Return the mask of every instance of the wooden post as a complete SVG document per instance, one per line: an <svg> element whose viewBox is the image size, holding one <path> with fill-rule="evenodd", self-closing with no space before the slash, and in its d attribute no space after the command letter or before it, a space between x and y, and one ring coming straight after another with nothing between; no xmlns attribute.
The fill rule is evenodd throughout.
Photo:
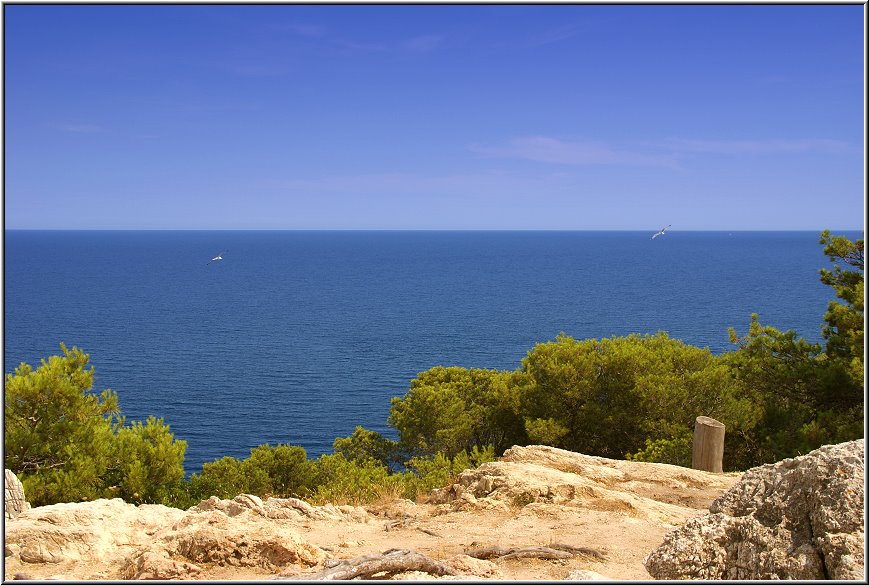
<svg viewBox="0 0 869 585"><path fill-rule="evenodd" d="M723 472L722 464L724 447L725 425L717 420L704 416L700 416L696 419L693 439L692 468L705 471L716 472Z"/></svg>

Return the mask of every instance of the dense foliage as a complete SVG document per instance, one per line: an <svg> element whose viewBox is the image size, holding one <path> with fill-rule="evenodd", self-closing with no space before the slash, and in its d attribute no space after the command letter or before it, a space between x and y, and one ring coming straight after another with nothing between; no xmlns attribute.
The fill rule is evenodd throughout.
<svg viewBox="0 0 869 585"><path fill-rule="evenodd" d="M190 506L213 495L223 498L231 498L241 493L250 493L265 497L298 497L315 503L354 504L393 500L397 498L414 499L446 484L461 471L495 459L492 449L473 449L470 453L462 452L451 458L439 453L432 457L410 458L404 471L393 471L381 462L369 457L350 459L342 452L324 455L314 460L307 459L303 447L287 445L261 445L251 450L249 457L243 460L227 457L204 465L201 473L191 475L180 500Z"/></svg>
<svg viewBox="0 0 869 585"><path fill-rule="evenodd" d="M826 324L823 329L823 336L827 340L826 353L829 358L843 361L849 367L851 376L855 383L862 387L864 380L864 366L863 362L864 348L864 244L862 239L852 242L843 236L832 236L828 229L821 233L820 244L824 245L824 252L833 264L833 270L821 269L821 281L834 289L838 298L845 302L831 301L824 317Z"/></svg>
<svg viewBox="0 0 869 585"><path fill-rule="evenodd" d="M213 495L227 499L241 493L283 497L301 497L316 503L364 503L401 497L413 499L447 483L465 469L494 459L510 446L540 443L599 456L690 465L693 425L697 416L709 416L726 424L725 470L740 470L804 453L821 445L864 436L863 293L863 240L852 241L823 231L820 241L834 268L821 270L821 280L837 293L824 316L824 346L807 342L792 331L782 332L752 317L745 336L729 331L735 350L718 355L659 334L580 340L563 335L532 348L515 372L438 366L417 375L405 396L393 398L388 423L397 430L397 442L362 427L333 443L333 453L311 460L300 445L260 445L244 460L227 457L209 463L185 480L182 466L186 442L176 441L161 419L125 424L114 391L92 394L93 368L87 369L88 356L75 348L49 358L36 371L24 363L5 379L5 465L21 477L29 500L35 505L118 496L130 502L158 502L185 508Z"/></svg>
<svg viewBox="0 0 869 585"><path fill-rule="evenodd" d="M5 466L19 474L29 501L34 505L94 499L101 497L120 497L131 502L171 502L184 477L183 462L186 442L175 440L161 419L151 418L144 424L138 422L128 426L119 411L117 395L109 389L98 395L92 394L93 368L86 368L90 357L74 347L70 350L61 343L62 355L49 357L35 370L24 363L5 379L4 440Z"/></svg>
<svg viewBox="0 0 869 585"><path fill-rule="evenodd" d="M864 395L863 334L864 308L863 239L853 242L841 236L832 236L825 230L821 235L820 244L824 245L824 252L833 264L833 270L821 269L820 280L833 288L839 301L831 301L824 317L826 323L822 331L827 345L811 344L792 331L782 332L759 323L757 315L753 315L747 336L740 338L731 328L730 336L739 349L721 356L742 388L741 393L756 404L757 420L755 425L742 431L738 437L727 437L725 455L733 468L743 468L795 456L826 444L864 437Z"/></svg>
<svg viewBox="0 0 869 585"><path fill-rule="evenodd" d="M438 366L420 374L411 382L409 391L403 398L393 398L389 421L399 432L399 446L405 453L432 456L439 452L452 457L475 446L481 448L491 444L499 453L512 445L526 442L526 435L522 426L522 420L516 413L515 405L520 387L526 382L520 373Z"/></svg>

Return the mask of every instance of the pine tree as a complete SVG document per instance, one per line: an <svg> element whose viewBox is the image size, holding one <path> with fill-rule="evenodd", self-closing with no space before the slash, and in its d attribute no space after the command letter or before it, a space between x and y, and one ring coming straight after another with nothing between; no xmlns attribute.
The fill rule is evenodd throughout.
<svg viewBox="0 0 869 585"><path fill-rule="evenodd" d="M174 492L183 480L184 441L176 441L162 420L150 418L146 424L136 423L128 427L121 416L116 393L108 389L98 395L92 392L94 368L88 368L89 356L75 347L70 350L61 342L62 355L51 356L35 369L24 363L5 377L4 443L5 466L17 474L23 483L29 501L35 506L63 502L90 500L105 497L122 497L132 502L171 503Z"/></svg>

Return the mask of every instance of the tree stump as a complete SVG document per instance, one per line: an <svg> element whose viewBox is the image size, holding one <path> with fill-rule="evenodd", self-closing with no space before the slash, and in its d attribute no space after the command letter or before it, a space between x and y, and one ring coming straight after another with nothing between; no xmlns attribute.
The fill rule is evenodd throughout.
<svg viewBox="0 0 869 585"><path fill-rule="evenodd" d="M723 471L723 453L724 447L725 425L717 420L700 415L696 420L693 438L692 463L692 468L699 470L719 473Z"/></svg>

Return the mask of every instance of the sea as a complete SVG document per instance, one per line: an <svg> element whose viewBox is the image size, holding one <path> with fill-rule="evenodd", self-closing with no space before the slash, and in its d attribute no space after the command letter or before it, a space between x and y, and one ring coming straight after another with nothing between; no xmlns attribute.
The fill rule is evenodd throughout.
<svg viewBox="0 0 869 585"><path fill-rule="evenodd" d="M332 452L333 439L350 435L358 424L396 439L395 430L387 424L391 398L404 395L416 374L438 365L515 371L535 344L551 341L561 333L580 339L662 332L716 354L734 349L728 338L729 326L744 336L754 312L762 322L821 343L823 316L834 291L819 282L819 268L831 267L819 244L819 232L670 231L655 239L646 231L4 231L4 373L11 373L23 362L33 365L60 351L61 342L89 353L95 373L94 390L113 389L128 421L162 417L177 439L188 441L185 470L198 473L204 463L226 456L245 458L256 445L286 443L304 446L310 458ZM837 232L856 240L861 232Z"/></svg>

